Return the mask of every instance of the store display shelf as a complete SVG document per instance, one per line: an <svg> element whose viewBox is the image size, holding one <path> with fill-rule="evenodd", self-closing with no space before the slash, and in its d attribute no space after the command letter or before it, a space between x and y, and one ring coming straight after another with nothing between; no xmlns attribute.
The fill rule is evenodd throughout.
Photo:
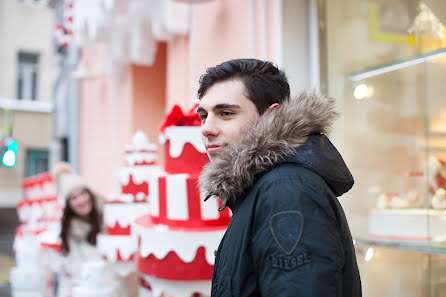
<svg viewBox="0 0 446 297"><path fill-rule="evenodd" d="M405 68L422 63L426 61L432 60L437 58L446 56L446 48L441 48L436 50L421 54L401 59L395 60L390 62L377 65L370 67L357 71L349 73L348 76L349 80L355 82L359 81L379 75L393 71Z"/></svg>
<svg viewBox="0 0 446 297"><path fill-rule="evenodd" d="M440 153L442 152L446 152L446 147L440 146L431 146L425 147L427 146L424 146L420 147L421 152L422 151L426 151L432 153L436 152Z"/></svg>
<svg viewBox="0 0 446 297"><path fill-rule="evenodd" d="M387 248L391 248L401 250L411 251L415 252L419 252L427 254L446 255L446 241L439 242L433 243L416 243L408 242L392 241L375 239L364 237L359 237L354 239L355 245L369 246L373 246Z"/></svg>
<svg viewBox="0 0 446 297"><path fill-rule="evenodd" d="M446 137L446 132L432 131L430 133L429 131L429 136L434 137Z"/></svg>

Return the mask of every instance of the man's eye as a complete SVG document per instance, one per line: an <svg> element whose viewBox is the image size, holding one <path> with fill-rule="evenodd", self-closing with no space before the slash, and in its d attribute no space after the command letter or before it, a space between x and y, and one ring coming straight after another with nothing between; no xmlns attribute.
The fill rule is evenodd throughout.
<svg viewBox="0 0 446 297"><path fill-rule="evenodd" d="M202 122L207 118L207 114L199 114L199 117Z"/></svg>
<svg viewBox="0 0 446 297"><path fill-rule="evenodd" d="M228 111L223 111L222 113L221 111L221 116L224 117L228 117L233 115L233 113Z"/></svg>

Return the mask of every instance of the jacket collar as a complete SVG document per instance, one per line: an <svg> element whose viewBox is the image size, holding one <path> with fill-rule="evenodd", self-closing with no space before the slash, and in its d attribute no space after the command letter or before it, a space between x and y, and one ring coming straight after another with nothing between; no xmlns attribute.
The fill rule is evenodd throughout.
<svg viewBox="0 0 446 297"><path fill-rule="evenodd" d="M290 156L298 154L299 148L306 143L310 135L315 133L319 134L328 132L333 122L339 114L335 111L335 99L314 93L303 92L298 98L291 99L272 111L264 114L259 121L255 123L248 133L241 138L239 142L226 148L219 154L219 158L209 163L203 168L199 183L202 192L207 196L215 195L227 203L231 203L243 196L253 185L257 178L281 163L291 161Z"/></svg>

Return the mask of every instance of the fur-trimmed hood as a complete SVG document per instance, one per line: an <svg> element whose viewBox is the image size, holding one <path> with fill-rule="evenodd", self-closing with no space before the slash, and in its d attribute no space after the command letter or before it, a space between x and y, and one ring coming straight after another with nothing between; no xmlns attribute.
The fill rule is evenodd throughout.
<svg viewBox="0 0 446 297"><path fill-rule="evenodd" d="M226 202L232 203L237 199L242 198L260 176L269 171L274 167L283 163L294 163L312 170L319 174L327 183L338 197L353 187L353 178L338 151L323 134L327 133L331 127L338 114L335 110L335 99L318 94L304 92L299 97L292 99L270 112L264 114L242 138L237 144L229 146L220 153L218 159L207 164L203 169L199 183L201 189L207 196L214 195Z"/></svg>

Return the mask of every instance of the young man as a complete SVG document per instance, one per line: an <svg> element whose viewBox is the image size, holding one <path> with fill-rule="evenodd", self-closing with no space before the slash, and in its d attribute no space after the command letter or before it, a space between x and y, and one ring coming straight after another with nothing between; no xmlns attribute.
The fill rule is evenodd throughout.
<svg viewBox="0 0 446 297"><path fill-rule="evenodd" d="M270 63L252 59L230 60L210 69L201 77L198 95L201 101L198 111L202 124L203 141L211 161L203 170L199 185L209 196L219 197L234 213L224 237L217 250L212 283L212 296L218 297L229 296L337 296L341 297L361 296L361 284L352 239L344 212L336 197L350 190L353 185L353 179L341 156L325 135L337 115L334 109L334 99L305 93L293 100L289 99L290 89L285 75Z"/></svg>

